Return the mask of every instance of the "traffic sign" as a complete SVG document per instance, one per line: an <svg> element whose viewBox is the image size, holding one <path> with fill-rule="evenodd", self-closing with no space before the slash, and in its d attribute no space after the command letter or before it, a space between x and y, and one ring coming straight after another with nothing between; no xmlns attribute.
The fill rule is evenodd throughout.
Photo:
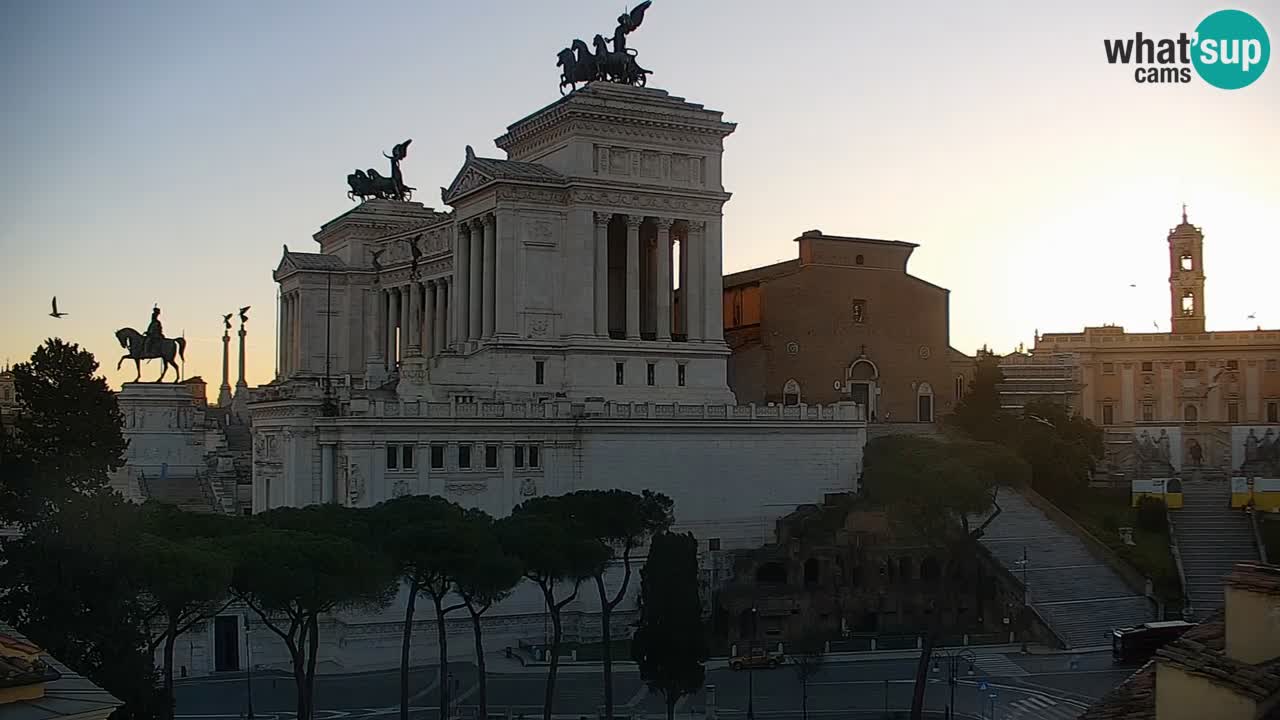
<svg viewBox="0 0 1280 720"><path fill-rule="evenodd" d="M981 691L985 691L989 689L989 685L986 679L981 679L978 684L978 689Z"/></svg>

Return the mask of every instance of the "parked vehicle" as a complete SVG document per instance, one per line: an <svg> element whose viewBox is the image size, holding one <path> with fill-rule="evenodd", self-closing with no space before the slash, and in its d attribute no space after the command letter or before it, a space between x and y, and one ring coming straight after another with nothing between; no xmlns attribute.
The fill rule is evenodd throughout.
<svg viewBox="0 0 1280 720"><path fill-rule="evenodd" d="M739 671L745 669L757 669L761 668L772 669L777 667L784 662L784 656L776 653L772 654L765 650L754 650L749 653L732 657L729 662L730 670Z"/></svg>
<svg viewBox="0 0 1280 720"><path fill-rule="evenodd" d="M1118 664L1143 663L1150 659L1160 647L1178 638L1196 624L1183 621L1164 621L1147 623L1137 626L1113 630L1112 645L1113 661Z"/></svg>

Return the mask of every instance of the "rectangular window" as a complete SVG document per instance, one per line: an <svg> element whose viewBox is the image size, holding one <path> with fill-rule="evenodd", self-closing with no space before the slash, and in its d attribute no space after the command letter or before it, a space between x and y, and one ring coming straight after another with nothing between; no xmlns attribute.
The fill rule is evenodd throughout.
<svg viewBox="0 0 1280 720"><path fill-rule="evenodd" d="M458 445L458 469L471 469L471 454L472 448L470 444Z"/></svg>
<svg viewBox="0 0 1280 720"><path fill-rule="evenodd" d="M647 370L646 379L647 385L651 386L655 385L655 363L647 363Z"/></svg>
<svg viewBox="0 0 1280 720"><path fill-rule="evenodd" d="M720 538L710 538L708 541L708 551L719 551L721 548L721 542Z"/></svg>
<svg viewBox="0 0 1280 720"><path fill-rule="evenodd" d="M1154 406L1149 403L1144 403L1142 409L1142 418L1144 422L1151 422L1154 418Z"/></svg>
<svg viewBox="0 0 1280 720"><path fill-rule="evenodd" d="M540 468L540 447L537 445L530 445L528 448L528 466L531 468Z"/></svg>
<svg viewBox="0 0 1280 720"><path fill-rule="evenodd" d="M1153 372L1153 362L1146 361L1141 363L1141 372Z"/></svg>
<svg viewBox="0 0 1280 720"><path fill-rule="evenodd" d="M1276 359L1267 359L1265 366L1266 371L1276 371L1280 366L1280 362Z"/></svg>
<svg viewBox="0 0 1280 720"><path fill-rule="evenodd" d="M545 361L539 360L535 362L535 384L539 385L543 385L545 381Z"/></svg>
<svg viewBox="0 0 1280 720"><path fill-rule="evenodd" d="M430 452L430 467L433 469L443 469L445 465L445 446L441 445L432 445Z"/></svg>
<svg viewBox="0 0 1280 720"><path fill-rule="evenodd" d="M1114 363L1108 362L1104 362L1102 365L1102 372L1105 374L1114 374Z"/></svg>
<svg viewBox="0 0 1280 720"><path fill-rule="evenodd" d="M414 468L414 459L415 447L412 445L401 446L401 454L402 460L401 467L405 470L410 470Z"/></svg>
<svg viewBox="0 0 1280 720"><path fill-rule="evenodd" d="M616 385L624 385L624 362L615 362L615 379Z"/></svg>
<svg viewBox="0 0 1280 720"><path fill-rule="evenodd" d="M866 306L866 300L858 299L852 300L852 321L856 324L862 324L865 322Z"/></svg>
<svg viewBox="0 0 1280 720"><path fill-rule="evenodd" d="M1268 423L1275 423L1280 422L1280 403L1274 402L1268 402L1266 413Z"/></svg>
<svg viewBox="0 0 1280 720"><path fill-rule="evenodd" d="M398 458L399 460L398 446L392 445L388 445L386 448L386 469L390 470L394 470L398 469Z"/></svg>
<svg viewBox="0 0 1280 720"><path fill-rule="evenodd" d="M495 445L485 445L485 467L489 469L493 469L498 467L499 447Z"/></svg>
<svg viewBox="0 0 1280 720"><path fill-rule="evenodd" d="M1184 366L1184 370L1187 372L1195 372L1197 369L1197 365L1196 361L1185 361Z"/></svg>
<svg viewBox="0 0 1280 720"><path fill-rule="evenodd" d="M678 377L677 378L679 387L685 387L686 383L686 366L683 364L678 365L677 373Z"/></svg>
<svg viewBox="0 0 1280 720"><path fill-rule="evenodd" d="M1226 360L1226 370L1238 370L1238 360Z"/></svg>
<svg viewBox="0 0 1280 720"><path fill-rule="evenodd" d="M1102 425L1110 425L1114 424L1114 408L1110 405L1104 405L1102 409Z"/></svg>
<svg viewBox="0 0 1280 720"><path fill-rule="evenodd" d="M1227 403L1227 419L1229 423L1239 423L1239 403L1234 401Z"/></svg>
<svg viewBox="0 0 1280 720"><path fill-rule="evenodd" d="M525 468L525 446L521 445L516 445L514 448L514 468Z"/></svg>

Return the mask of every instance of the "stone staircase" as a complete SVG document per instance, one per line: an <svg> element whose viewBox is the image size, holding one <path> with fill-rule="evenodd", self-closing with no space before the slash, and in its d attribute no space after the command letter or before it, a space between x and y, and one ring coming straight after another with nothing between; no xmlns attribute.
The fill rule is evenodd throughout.
<svg viewBox="0 0 1280 720"><path fill-rule="evenodd" d="M170 475L163 478L152 476L146 477L143 484L147 498L175 506L185 511L210 513L219 511L205 480L197 475L186 475L178 476Z"/></svg>
<svg viewBox="0 0 1280 720"><path fill-rule="evenodd" d="M1194 617L1200 620L1224 604L1223 579L1236 562L1247 561L1258 562L1260 557L1248 516L1242 510L1230 508L1230 485L1223 480L1185 480L1183 484L1183 507L1170 512L1186 578L1185 591Z"/></svg>
<svg viewBox="0 0 1280 720"><path fill-rule="evenodd" d="M1025 574L1029 603L1070 648L1096 647L1110 644L1110 633L1114 628L1131 626L1156 619L1154 605L1149 599L1131 589L1115 571L1092 555L1083 541L1058 524L1019 493L1005 492L1000 495L1001 515L991 524L981 542L1001 564L1020 580L1024 577L1023 559L1025 550L1027 560Z"/></svg>

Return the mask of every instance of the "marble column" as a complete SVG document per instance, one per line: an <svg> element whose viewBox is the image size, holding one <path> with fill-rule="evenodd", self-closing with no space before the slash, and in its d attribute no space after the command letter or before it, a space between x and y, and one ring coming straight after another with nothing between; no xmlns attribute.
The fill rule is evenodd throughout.
<svg viewBox="0 0 1280 720"><path fill-rule="evenodd" d="M241 322L238 332L239 341L238 360L238 378L236 386L238 393L242 387L247 389L247 384L245 376L245 343L246 331L244 322Z"/></svg>
<svg viewBox="0 0 1280 720"><path fill-rule="evenodd" d="M495 335L502 337L518 337L517 326L517 311L522 309L523 299L517 290L516 273L516 266L518 254L516 211L505 209L498 209L494 214L495 230Z"/></svg>
<svg viewBox="0 0 1280 720"><path fill-rule="evenodd" d="M461 345L467 340L468 334L469 313L468 304L470 294L471 234L470 222L458 223L457 230L453 275L453 283L456 293L451 293L450 304L453 311L453 329L450 335L452 345Z"/></svg>
<svg viewBox="0 0 1280 720"><path fill-rule="evenodd" d="M449 277L439 278L436 283L437 303L436 344L437 355L453 344L453 338L456 330L454 321L454 317L451 313L452 305L451 292L452 282Z"/></svg>
<svg viewBox="0 0 1280 720"><path fill-rule="evenodd" d="M483 220L483 235L482 304L482 337L486 339L490 338L494 335L496 302L496 230L495 219L493 215L486 215Z"/></svg>
<svg viewBox="0 0 1280 720"><path fill-rule="evenodd" d="M680 310L676 317L677 326L675 331L687 338L689 323L689 274L688 269L689 255L688 228L686 224L678 230L679 264L679 289L681 296Z"/></svg>
<svg viewBox="0 0 1280 720"><path fill-rule="evenodd" d="M656 259L656 276L654 285L656 296L655 310L656 316L656 341L671 341L671 311L672 283L670 229L672 222L670 218L657 218Z"/></svg>
<svg viewBox="0 0 1280 720"><path fill-rule="evenodd" d="M639 232L643 217L636 215L628 215L626 219L627 230L626 295L626 338L636 340L640 339L640 243Z"/></svg>
<svg viewBox="0 0 1280 720"><path fill-rule="evenodd" d="M410 309L412 294L412 285L404 285L399 288L400 330L399 342L400 360L404 360L410 356L410 344L412 322Z"/></svg>
<svg viewBox="0 0 1280 720"><path fill-rule="evenodd" d="M705 223L701 221L689 221L686 236L689 246L687 253L689 268L687 273L688 290L682 293L682 298L685 302L685 312L688 324L686 331L689 341L700 341L704 339L704 308L708 300L705 289L703 247L705 243ZM718 297L714 299L718 305L722 304L722 299Z"/></svg>
<svg viewBox="0 0 1280 720"><path fill-rule="evenodd" d="M387 294L386 334L387 360L387 371L394 371L398 360L396 332L399 314L398 302L399 298L397 288L388 288Z"/></svg>
<svg viewBox="0 0 1280 720"><path fill-rule="evenodd" d="M597 337L607 338L609 333L609 323L608 310L609 306L608 229L612 214L596 212L594 216L595 237L594 256L595 260L594 273L594 332Z"/></svg>
<svg viewBox="0 0 1280 720"><path fill-rule="evenodd" d="M303 370L302 353L302 305L300 292L295 292L293 297L292 308L293 320L291 324L292 336L292 346L293 356L292 367L295 372Z"/></svg>
<svg viewBox="0 0 1280 720"><path fill-rule="evenodd" d="M335 501L335 461L336 445L327 443L321 445L321 503L327 504Z"/></svg>
<svg viewBox="0 0 1280 720"><path fill-rule="evenodd" d="M277 353L277 375L281 377L287 374L286 344L285 340L287 337L287 305L286 298L282 293L278 299Z"/></svg>
<svg viewBox="0 0 1280 720"><path fill-rule="evenodd" d="M421 297L421 287L415 280L405 287L409 295L408 321L405 325L405 331L408 335L406 355L415 356L421 355L422 351L421 326L422 322Z"/></svg>
<svg viewBox="0 0 1280 720"><path fill-rule="evenodd" d="M222 368L222 380L219 391L218 402L218 407L228 407L231 401L231 389L229 383L229 346L230 338L229 331L224 330L224 334L222 338L223 345Z"/></svg>
<svg viewBox="0 0 1280 720"><path fill-rule="evenodd" d="M465 338L469 341L479 341L483 328L483 275L484 263L483 222L479 218L472 222L470 237L470 255L468 271L469 276L467 333Z"/></svg>
<svg viewBox="0 0 1280 720"><path fill-rule="evenodd" d="M440 344L436 338L438 321L437 314L436 293L438 285L436 281L430 281L424 285L424 305L423 316L425 320L425 326L422 339L423 355L428 358L434 356Z"/></svg>
<svg viewBox="0 0 1280 720"><path fill-rule="evenodd" d="M369 365L373 365L380 359L381 353L378 334L379 320L378 304L379 292L373 288L367 288L365 292L365 311L364 315L366 360Z"/></svg>

